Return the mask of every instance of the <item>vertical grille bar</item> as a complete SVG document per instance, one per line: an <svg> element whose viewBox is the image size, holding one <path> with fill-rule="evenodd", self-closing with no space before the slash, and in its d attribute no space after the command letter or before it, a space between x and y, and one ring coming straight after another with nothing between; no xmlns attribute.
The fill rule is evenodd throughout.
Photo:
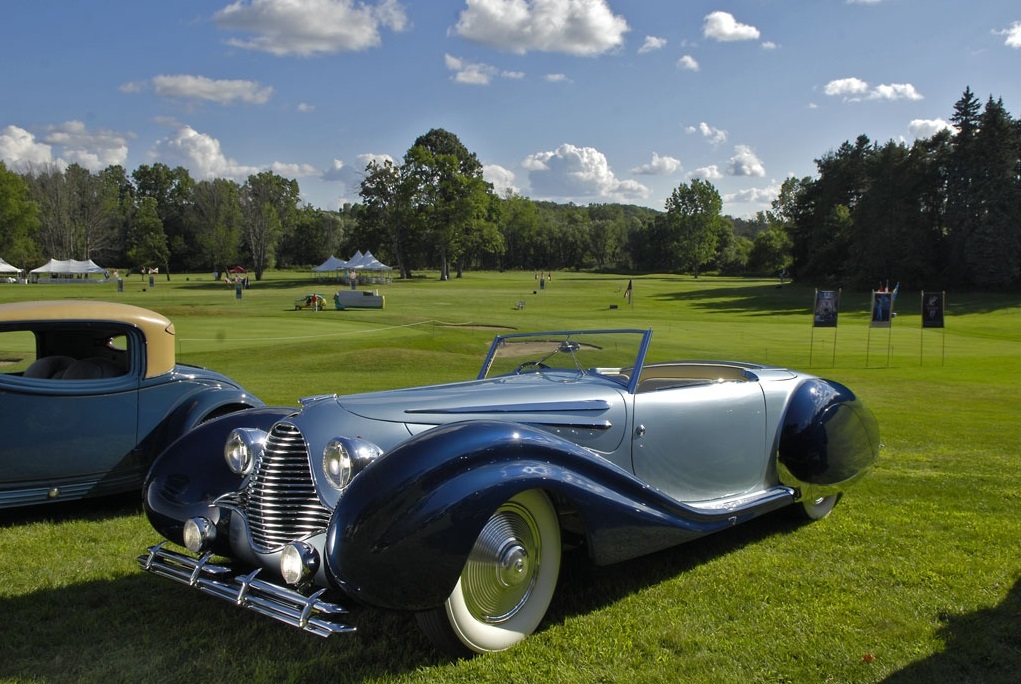
<svg viewBox="0 0 1021 684"><path fill-rule="evenodd" d="M263 552L275 551L291 541L326 530L332 512L322 506L316 494L311 475L307 445L300 431L293 425L285 422L276 424L267 437L263 453L256 463L242 502L250 528L253 543L257 549Z"/></svg>

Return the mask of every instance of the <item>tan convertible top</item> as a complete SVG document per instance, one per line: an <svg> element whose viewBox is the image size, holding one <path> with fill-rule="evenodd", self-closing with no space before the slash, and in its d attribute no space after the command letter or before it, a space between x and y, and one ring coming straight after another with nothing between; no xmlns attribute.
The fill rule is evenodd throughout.
<svg viewBox="0 0 1021 684"><path fill-rule="evenodd" d="M54 300L50 301L35 301L0 304L0 323L18 321L86 321L113 322L134 326L142 331L146 341L146 366L145 377L149 378L169 372L175 364L174 331L173 323L163 315L136 306L118 303L88 300Z"/></svg>

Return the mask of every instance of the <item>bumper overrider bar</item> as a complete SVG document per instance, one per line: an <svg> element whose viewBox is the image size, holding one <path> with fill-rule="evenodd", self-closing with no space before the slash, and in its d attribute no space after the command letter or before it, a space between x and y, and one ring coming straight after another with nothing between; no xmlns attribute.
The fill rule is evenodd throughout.
<svg viewBox="0 0 1021 684"><path fill-rule="evenodd" d="M356 628L339 620L351 611L340 605L319 599L325 588L307 596L289 588L258 579L259 569L241 576L228 567L211 563L212 553L206 553L199 559L164 548L164 542L148 548L146 553L136 559L143 570L183 583L209 594L324 638L333 634L355 632Z"/></svg>

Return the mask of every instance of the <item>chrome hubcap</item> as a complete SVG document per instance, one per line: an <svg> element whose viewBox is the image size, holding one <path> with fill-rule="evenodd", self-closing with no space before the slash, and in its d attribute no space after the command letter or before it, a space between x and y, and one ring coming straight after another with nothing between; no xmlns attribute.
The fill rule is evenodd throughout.
<svg viewBox="0 0 1021 684"><path fill-rule="evenodd" d="M513 502L508 502L493 515L482 530L471 552L461 575L461 589L469 612L478 620L490 623L500 623L512 617L526 602L534 586L540 562L540 543L538 527L534 519L527 510Z"/></svg>

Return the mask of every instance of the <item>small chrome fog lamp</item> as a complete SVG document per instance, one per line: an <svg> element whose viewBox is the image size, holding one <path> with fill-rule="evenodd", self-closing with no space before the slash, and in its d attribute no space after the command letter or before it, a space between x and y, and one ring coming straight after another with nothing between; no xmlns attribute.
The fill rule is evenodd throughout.
<svg viewBox="0 0 1021 684"><path fill-rule="evenodd" d="M280 573L285 582L290 585L299 585L308 581L318 570L320 562L318 551L310 545L301 541L296 541L288 544L282 550L280 558Z"/></svg>
<svg viewBox="0 0 1021 684"><path fill-rule="evenodd" d="M206 518L202 517L194 517L184 522L183 531L184 545L191 552L197 554L203 553L209 549L215 541L216 537L216 528L214 524Z"/></svg>
<svg viewBox="0 0 1021 684"><path fill-rule="evenodd" d="M338 489L344 489L351 481L354 469L351 455L343 442L337 439L333 439L324 447L323 456L323 464L324 472L331 485Z"/></svg>
<svg viewBox="0 0 1021 684"><path fill-rule="evenodd" d="M236 428L229 434L224 449L224 456L227 464L231 471L240 475L247 475L251 470L255 455L265 442L266 434L260 430L244 428Z"/></svg>

